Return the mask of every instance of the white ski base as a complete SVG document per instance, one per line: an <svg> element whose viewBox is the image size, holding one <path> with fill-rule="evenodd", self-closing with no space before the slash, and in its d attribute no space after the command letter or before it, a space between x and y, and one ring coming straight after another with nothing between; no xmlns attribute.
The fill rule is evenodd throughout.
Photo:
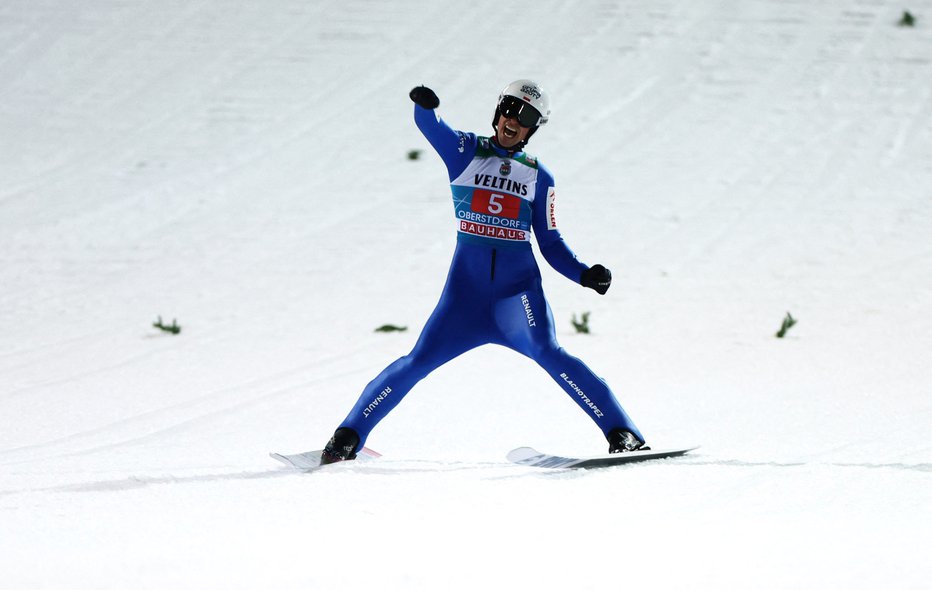
<svg viewBox="0 0 932 590"><path fill-rule="evenodd" d="M584 468L595 468L681 456L699 447L675 449L635 451L586 457L566 457L542 453L530 447L522 447L514 449L507 454L508 461L523 465L546 468L559 469Z"/></svg>
<svg viewBox="0 0 932 590"><path fill-rule="evenodd" d="M309 470L321 467L321 460L322 450L315 450L302 453L287 455L273 452L269 453L270 457L277 460L290 467L300 470ZM381 457L381 454L371 449L365 447L357 452L357 456L356 460L367 461Z"/></svg>

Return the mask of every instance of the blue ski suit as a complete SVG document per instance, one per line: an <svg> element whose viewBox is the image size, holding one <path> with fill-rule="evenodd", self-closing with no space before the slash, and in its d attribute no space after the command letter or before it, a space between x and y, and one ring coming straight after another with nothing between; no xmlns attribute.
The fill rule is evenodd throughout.
<svg viewBox="0 0 932 590"><path fill-rule="evenodd" d="M440 299L412 351L389 365L367 387L340 427L353 428L360 437L358 448L362 447L373 428L403 399L410 389L433 370L470 349L490 343L506 346L536 361L607 435L612 429L623 428L644 439L604 381L593 373L582 361L568 354L556 341L553 317L543 292L540 272L529 241L531 232L535 234L541 254L554 269L578 284L587 266L578 261L557 230L554 208L555 197L553 176L540 162L522 152L508 152L487 138L451 129L434 110L414 105L414 121L448 168L457 225L457 242L447 280Z"/></svg>

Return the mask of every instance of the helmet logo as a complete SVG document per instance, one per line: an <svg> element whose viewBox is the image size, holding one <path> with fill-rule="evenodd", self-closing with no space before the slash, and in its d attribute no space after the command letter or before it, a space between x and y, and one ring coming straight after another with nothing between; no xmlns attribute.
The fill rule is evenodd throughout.
<svg viewBox="0 0 932 590"><path fill-rule="evenodd" d="M510 175L511 169L511 162L508 160L504 160L501 164L499 172L502 176L506 176Z"/></svg>
<svg viewBox="0 0 932 590"><path fill-rule="evenodd" d="M534 98L539 100L542 96L540 90L536 86L532 85L524 85L520 88L522 92Z"/></svg>

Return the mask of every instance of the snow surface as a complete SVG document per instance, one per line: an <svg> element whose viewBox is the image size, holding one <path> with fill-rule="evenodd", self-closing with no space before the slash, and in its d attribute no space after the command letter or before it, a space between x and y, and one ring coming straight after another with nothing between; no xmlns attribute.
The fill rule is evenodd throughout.
<svg viewBox="0 0 932 590"><path fill-rule="evenodd" d="M0 586L12 588L930 588L932 526L932 1L755 1L431 2L3 0L0 15ZM598 429L535 364L503 348L485 347L452 362L424 380L368 440L385 458L309 474L289 472L266 455L320 448L371 378L412 346L441 290L455 238L444 167L412 123L408 89L423 82L438 91L443 116L458 128L487 133L498 89L518 77L537 77L553 92L554 116L529 146L557 175L560 229L581 260L613 268L616 284L604 298L542 268L562 344L606 378L654 447L702 444L691 458L597 471L556 473L508 464L504 453L521 444L560 454L594 454L606 448ZM590 310L592 335L575 335L570 318ZM800 321L783 340L773 337L787 311ZM152 328L158 316L183 326L177 337ZM915 29L895 25L905 7L918 17ZM374 333L384 323L407 325L407 333Z"/></svg>

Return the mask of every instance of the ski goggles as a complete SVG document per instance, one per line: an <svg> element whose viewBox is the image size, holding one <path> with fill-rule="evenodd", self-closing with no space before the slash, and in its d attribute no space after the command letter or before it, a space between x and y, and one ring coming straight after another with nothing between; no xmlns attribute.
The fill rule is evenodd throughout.
<svg viewBox="0 0 932 590"><path fill-rule="evenodd" d="M536 127L540 124L542 117L541 113L534 107L513 96L507 95L500 100L498 107L501 114L507 118L514 118L521 126L529 128Z"/></svg>

